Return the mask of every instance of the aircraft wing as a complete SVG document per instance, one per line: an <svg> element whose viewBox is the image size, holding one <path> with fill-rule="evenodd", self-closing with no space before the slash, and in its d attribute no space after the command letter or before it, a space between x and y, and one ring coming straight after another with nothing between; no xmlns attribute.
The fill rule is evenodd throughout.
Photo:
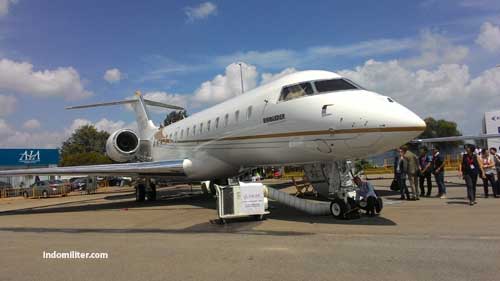
<svg viewBox="0 0 500 281"><path fill-rule="evenodd" d="M458 136L446 137L435 138L421 139L416 139L411 142L416 143L428 143L447 142L461 141L468 140L476 140L483 139L496 138L500 138L500 134L481 134L479 135Z"/></svg>
<svg viewBox="0 0 500 281"><path fill-rule="evenodd" d="M88 175L109 176L107 175L132 176L142 175L147 176L158 176L185 177L183 165L184 160L168 160L166 161L144 162L132 163L114 164L77 166L46 168L18 169L16 170L6 170L0 171L0 176L31 175Z"/></svg>

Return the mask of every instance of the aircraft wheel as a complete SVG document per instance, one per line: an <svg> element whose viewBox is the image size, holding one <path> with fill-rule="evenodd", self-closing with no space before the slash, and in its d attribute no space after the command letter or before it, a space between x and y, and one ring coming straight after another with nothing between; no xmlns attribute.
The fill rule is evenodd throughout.
<svg viewBox="0 0 500 281"><path fill-rule="evenodd" d="M330 209L331 213L335 218L339 219L343 219L348 211L348 205L342 200L338 198L336 198L331 202Z"/></svg>
<svg viewBox="0 0 500 281"><path fill-rule="evenodd" d="M28 197L29 199L29 195L27 191L24 191L23 193L23 197L27 199Z"/></svg>
<svg viewBox="0 0 500 281"><path fill-rule="evenodd" d="M146 194L146 189L144 184L137 184L135 188L136 202L143 202L145 200Z"/></svg>
<svg viewBox="0 0 500 281"><path fill-rule="evenodd" d="M152 189L146 192L146 197L148 201L156 201L157 197L156 186L153 182L152 184L151 182L150 187Z"/></svg>
<svg viewBox="0 0 500 281"><path fill-rule="evenodd" d="M378 197L376 201L375 208L376 213L378 214L382 211L383 207L383 202L382 198Z"/></svg>
<svg viewBox="0 0 500 281"><path fill-rule="evenodd" d="M46 192L45 189L42 193L42 197L45 198L49 197L48 196L47 190Z"/></svg>
<svg viewBox="0 0 500 281"><path fill-rule="evenodd" d="M210 193L214 196L216 196L217 192L216 194L215 184L214 186L214 181L210 181L209 187Z"/></svg>

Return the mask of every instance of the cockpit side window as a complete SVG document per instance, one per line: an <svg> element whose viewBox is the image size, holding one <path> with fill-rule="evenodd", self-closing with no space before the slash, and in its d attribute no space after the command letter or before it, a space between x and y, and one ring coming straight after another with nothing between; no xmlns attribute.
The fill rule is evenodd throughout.
<svg viewBox="0 0 500 281"><path fill-rule="evenodd" d="M315 84L316 90L320 93L337 91L358 89L361 87L359 87L353 83L345 79L332 79L330 80L316 81Z"/></svg>
<svg viewBox="0 0 500 281"><path fill-rule="evenodd" d="M306 96L312 95L315 93L314 92L310 83L306 82L307 83L303 83L284 87L281 92L280 99L280 101L286 101Z"/></svg>

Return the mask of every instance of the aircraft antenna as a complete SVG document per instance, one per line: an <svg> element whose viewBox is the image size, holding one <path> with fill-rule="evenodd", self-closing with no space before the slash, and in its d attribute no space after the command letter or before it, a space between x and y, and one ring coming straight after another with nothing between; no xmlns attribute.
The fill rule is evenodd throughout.
<svg viewBox="0 0 500 281"><path fill-rule="evenodd" d="M241 93L244 93L244 89L243 78L242 68L242 64L241 62L237 64L240 66L240 71L241 87Z"/></svg>

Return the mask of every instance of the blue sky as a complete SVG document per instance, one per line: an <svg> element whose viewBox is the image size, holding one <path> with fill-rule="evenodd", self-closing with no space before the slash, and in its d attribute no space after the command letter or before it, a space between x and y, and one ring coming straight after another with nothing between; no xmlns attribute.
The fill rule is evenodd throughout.
<svg viewBox="0 0 500 281"><path fill-rule="evenodd" d="M122 108L95 109L86 111L64 111L63 106L121 99L132 96L136 89L160 101L179 103L193 112L238 94L239 77L234 62L245 62L245 84L251 88L282 73L311 69L339 71L367 88L392 96L422 116L442 117L456 121L465 133L477 133L480 129L482 111L500 109L500 101L493 100L500 95L500 70L494 67L500 63L500 2L488 0L432 1L162 1L128 1L0 0L0 146L38 145L55 147L77 126L87 122L96 123L100 129L112 130L124 126L133 126L133 114ZM484 105L475 106L473 112L464 113L467 103L485 99ZM154 113L155 120L160 121L163 113Z"/></svg>

